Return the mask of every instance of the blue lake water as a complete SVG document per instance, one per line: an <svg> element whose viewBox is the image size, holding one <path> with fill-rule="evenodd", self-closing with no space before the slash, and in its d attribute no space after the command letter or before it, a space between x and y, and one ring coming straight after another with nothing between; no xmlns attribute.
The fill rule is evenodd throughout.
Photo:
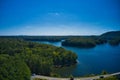
<svg viewBox="0 0 120 80"><path fill-rule="evenodd" d="M70 50L74 52L78 55L78 63L75 65L70 67L66 67L59 69L54 70L55 72L60 74L64 76L71 75L71 74L76 77L81 76L92 74L99 74L104 70L110 73L119 72L120 72L120 45L118 46L111 46L108 44L99 45L94 48L86 49L81 48L69 47L65 47L61 46L61 42L51 42L43 41L39 41L40 43L49 44L56 46L66 48L64 49Z"/></svg>

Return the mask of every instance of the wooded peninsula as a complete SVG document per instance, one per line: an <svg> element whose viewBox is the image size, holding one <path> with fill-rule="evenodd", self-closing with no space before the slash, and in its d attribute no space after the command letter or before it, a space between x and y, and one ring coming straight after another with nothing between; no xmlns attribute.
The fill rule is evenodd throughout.
<svg viewBox="0 0 120 80"><path fill-rule="evenodd" d="M115 46L120 44L120 31L111 31L113 32L108 32L98 36L0 36L0 74L0 80L29 80L32 73L37 74L50 76L57 75L52 73L52 69L55 68L59 68L61 67L73 65L77 63L76 61L77 59L77 55L73 52L66 50L65 49L61 47L57 47L50 45L34 42L32 41L46 41L53 42L62 41L62 46L67 46L83 48L92 48L96 46L97 45L108 43Z"/></svg>

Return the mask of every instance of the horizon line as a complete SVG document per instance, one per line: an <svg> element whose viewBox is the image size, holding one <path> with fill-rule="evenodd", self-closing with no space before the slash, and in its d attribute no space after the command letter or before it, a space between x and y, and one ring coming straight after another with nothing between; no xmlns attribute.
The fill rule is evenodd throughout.
<svg viewBox="0 0 120 80"><path fill-rule="evenodd" d="M58 35L51 34L49 35L50 34L46 35L41 35L43 34L39 35L33 34L34 35L29 34L31 35L27 34L28 35L22 34L6 34L0 35L1 36L99 36L105 33L109 32L113 32L120 31L120 30L115 30L113 31L112 29L111 31L107 31L103 33L99 34L94 34L88 35L84 34L86 35L82 34L72 34L68 35L70 34Z"/></svg>

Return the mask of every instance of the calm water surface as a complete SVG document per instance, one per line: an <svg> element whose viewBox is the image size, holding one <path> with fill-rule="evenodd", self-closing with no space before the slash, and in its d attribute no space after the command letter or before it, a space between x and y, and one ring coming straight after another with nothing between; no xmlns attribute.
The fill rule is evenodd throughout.
<svg viewBox="0 0 120 80"><path fill-rule="evenodd" d="M77 48L73 47L65 47L61 46L61 42L52 42L42 41L38 41L41 43L47 44L51 44L55 46L62 47L68 50L70 50L74 52L78 55L78 61L79 63L75 65L70 67L66 67L59 69L57 69L53 70L57 73L61 74L63 76L67 76L72 74L72 75L76 77L79 76L83 76L89 74L99 74L104 70L110 73L119 72L120 72L120 45L118 46L111 46L108 44L99 45L94 48L86 49Z"/></svg>

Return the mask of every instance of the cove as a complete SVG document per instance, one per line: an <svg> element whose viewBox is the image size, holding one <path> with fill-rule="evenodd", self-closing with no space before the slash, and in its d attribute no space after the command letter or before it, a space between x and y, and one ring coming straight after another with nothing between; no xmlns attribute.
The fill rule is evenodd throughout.
<svg viewBox="0 0 120 80"><path fill-rule="evenodd" d="M116 46L112 46L108 44L97 45L96 47L87 49L83 48L70 47L66 47L61 45L61 41L57 42L40 41L39 41L34 41L40 43L53 45L58 47L62 47L68 50L70 50L74 52L78 55L78 63L75 65L69 67L57 68L54 70L54 72L59 74L65 77L66 76L73 75L75 77L83 76L91 74L99 74L104 70L110 73L119 72L120 72L120 45Z"/></svg>

